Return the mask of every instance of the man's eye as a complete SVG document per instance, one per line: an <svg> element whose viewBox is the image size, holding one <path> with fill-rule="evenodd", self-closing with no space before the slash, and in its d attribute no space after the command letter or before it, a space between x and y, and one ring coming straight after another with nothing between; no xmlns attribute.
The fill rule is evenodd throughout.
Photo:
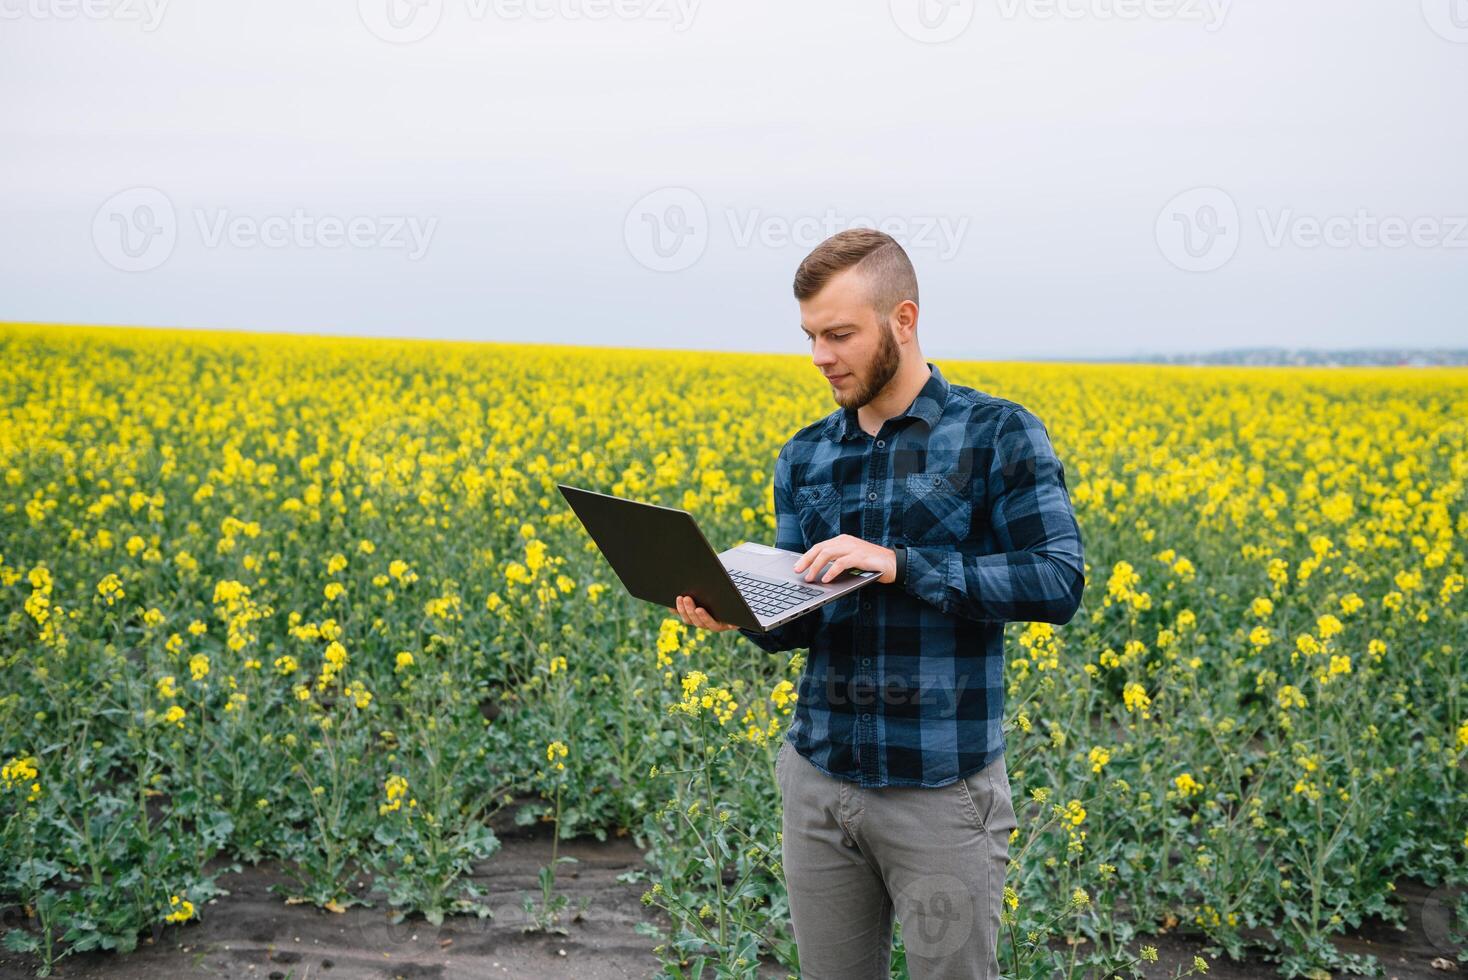
<svg viewBox="0 0 1468 980"><path fill-rule="evenodd" d="M844 339L850 335L849 331L848 333L838 334L832 335L834 339Z"/></svg>

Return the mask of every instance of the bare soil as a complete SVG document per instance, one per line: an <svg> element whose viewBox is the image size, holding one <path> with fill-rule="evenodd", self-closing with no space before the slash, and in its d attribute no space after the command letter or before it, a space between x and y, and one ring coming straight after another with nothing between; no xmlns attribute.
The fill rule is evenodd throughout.
<svg viewBox="0 0 1468 980"><path fill-rule="evenodd" d="M578 861L560 866L556 888L572 902L563 916L568 936L524 931L523 896L539 897L538 870L550 862L551 838L549 824L521 827L496 819L502 849L475 869L474 882L489 893L490 918L453 917L437 928L418 916L391 925L386 905L329 913L308 905L287 905L269 886L287 881L276 865L267 864L221 875L220 884L231 893L202 908L199 921L161 928L130 954L86 953L61 959L52 975L60 978L132 980L225 980L415 980L419 978L511 978L609 980L652 977L658 970L651 939L634 931L638 922L666 923L660 911L640 904L645 882L616 880L629 871L651 870L630 838L562 840L557 851ZM1404 932L1375 919L1336 943L1345 951L1377 955L1387 978L1398 980L1468 980L1468 965L1456 963L1458 948L1447 941L1451 894L1407 880L1397 884L1408 909ZM1147 978L1166 978L1200 952L1210 960L1209 980L1274 977L1273 965L1257 958L1238 963L1212 955L1201 938L1167 932L1135 941L1159 947L1160 961L1147 967ZM37 959L0 950L0 980L32 978ZM787 971L770 960L760 972L772 980L787 977Z"/></svg>

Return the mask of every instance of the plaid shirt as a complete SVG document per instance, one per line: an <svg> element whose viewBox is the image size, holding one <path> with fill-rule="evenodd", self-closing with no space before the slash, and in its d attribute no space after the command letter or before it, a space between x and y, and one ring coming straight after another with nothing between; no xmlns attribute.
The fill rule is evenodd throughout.
<svg viewBox="0 0 1468 980"><path fill-rule="evenodd" d="M888 546L907 544L906 582L870 585L765 634L742 628L740 632L767 652L809 648L788 737L798 751L823 772L866 786L941 786L983 768L1004 752L1004 621L1069 622L1079 607L1085 582L1082 543L1059 462L1041 420L1018 404L948 381L930 361L931 376L905 412L885 421L874 438L860 428L855 410L841 409L799 430L779 452L773 475L777 547L798 552L843 533Z"/></svg>

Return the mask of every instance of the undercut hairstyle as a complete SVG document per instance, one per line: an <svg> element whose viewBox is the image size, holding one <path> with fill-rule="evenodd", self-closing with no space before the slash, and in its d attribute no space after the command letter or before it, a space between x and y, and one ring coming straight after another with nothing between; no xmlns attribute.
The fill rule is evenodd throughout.
<svg viewBox="0 0 1468 980"><path fill-rule="evenodd" d="M855 267L867 284L872 305L885 322L900 303L907 300L918 303L918 286L914 268L906 252L893 237L874 229L859 227L839 232L818 245L801 263L794 278L794 294L798 301L804 301L819 293L836 274Z"/></svg>

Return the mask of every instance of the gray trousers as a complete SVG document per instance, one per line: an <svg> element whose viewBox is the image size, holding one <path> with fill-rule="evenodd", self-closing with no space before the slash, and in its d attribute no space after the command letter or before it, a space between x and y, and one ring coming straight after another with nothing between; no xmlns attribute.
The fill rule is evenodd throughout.
<svg viewBox="0 0 1468 980"><path fill-rule="evenodd" d="M1003 755L978 772L941 787L865 787L824 774L801 755L784 738L776 762L777 781L783 797L782 858L802 980L889 980L892 949L892 918L895 908L912 980L982 980L998 977L997 944L1010 834L1017 824Z"/></svg>

